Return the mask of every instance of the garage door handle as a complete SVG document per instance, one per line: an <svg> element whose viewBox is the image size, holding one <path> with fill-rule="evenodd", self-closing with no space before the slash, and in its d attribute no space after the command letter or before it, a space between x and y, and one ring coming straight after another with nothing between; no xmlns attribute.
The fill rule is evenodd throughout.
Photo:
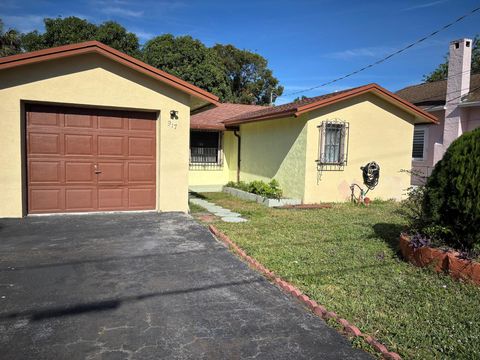
<svg viewBox="0 0 480 360"><path fill-rule="evenodd" d="M97 170L96 169L95 174L98 174L103 173L101 171Z"/></svg>

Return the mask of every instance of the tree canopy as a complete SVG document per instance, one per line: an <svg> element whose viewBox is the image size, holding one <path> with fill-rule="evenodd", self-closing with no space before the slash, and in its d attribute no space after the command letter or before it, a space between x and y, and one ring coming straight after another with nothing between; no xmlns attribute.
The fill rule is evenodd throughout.
<svg viewBox="0 0 480 360"><path fill-rule="evenodd" d="M246 50L241 50L231 45L225 45L217 44L212 48L218 55L221 60L229 80L231 95L230 101L238 103L253 104L269 104L270 100L275 101L275 99L283 93L283 87L279 85L279 81L273 75L271 70L267 68L268 64L266 59L260 55Z"/></svg>
<svg viewBox="0 0 480 360"><path fill-rule="evenodd" d="M0 18L0 57L13 55L17 54L21 52L21 42L20 33L13 29L9 29L5 31L3 21Z"/></svg>
<svg viewBox="0 0 480 360"><path fill-rule="evenodd" d="M175 37L170 34L165 34L154 38L148 41L143 48L143 60L149 64L181 78L215 94L223 100L229 100L231 97L227 76L220 60L216 53L199 41L189 36L183 36Z"/></svg>
<svg viewBox="0 0 480 360"><path fill-rule="evenodd" d="M25 51L32 51L91 40L99 41L118 50L142 60L151 65L185 80L218 96L223 101L250 104L268 104L282 94L284 88L279 85L278 79L274 77L266 59L260 55L246 50L239 49L232 45L217 44L212 47L205 46L201 41L188 36L175 36L171 34L164 34L151 39L141 46L137 36L133 33L128 31L119 23L112 21L108 21L98 25L77 17L72 16L64 18L44 18L45 31L41 33L37 30L22 34L13 29L3 32L3 23L0 22L0 56L6 56Z"/></svg>
<svg viewBox="0 0 480 360"><path fill-rule="evenodd" d="M448 75L448 56L445 56L445 61L439 65L434 71L427 75L424 75L424 82L430 82L447 79ZM480 73L480 39L478 35L473 40L472 52L472 56L471 73L473 74Z"/></svg>
<svg viewBox="0 0 480 360"><path fill-rule="evenodd" d="M65 18L44 18L45 29L45 33L40 33L36 30L22 35L22 48L26 51L32 51L64 45L82 42L92 40L97 40L120 51L124 52L132 56L139 56L140 52L140 45L136 35L127 31L124 27L117 23L112 21L108 21L98 25L91 23L86 20L75 17L69 17Z"/></svg>

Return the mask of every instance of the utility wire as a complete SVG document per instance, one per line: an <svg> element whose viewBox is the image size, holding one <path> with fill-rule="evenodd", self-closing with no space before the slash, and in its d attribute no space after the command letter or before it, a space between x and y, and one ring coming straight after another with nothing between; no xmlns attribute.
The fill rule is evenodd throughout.
<svg viewBox="0 0 480 360"><path fill-rule="evenodd" d="M445 30L457 23L463 21L466 17L470 16L480 10L480 7L477 7L453 21L447 24L427 35L394 52L366 66L335 79L316 86L311 87L306 89L288 93L278 97L282 97L299 94L323 87L339 81L352 76L375 66L380 64L397 55L417 45L434 36L440 32Z"/></svg>

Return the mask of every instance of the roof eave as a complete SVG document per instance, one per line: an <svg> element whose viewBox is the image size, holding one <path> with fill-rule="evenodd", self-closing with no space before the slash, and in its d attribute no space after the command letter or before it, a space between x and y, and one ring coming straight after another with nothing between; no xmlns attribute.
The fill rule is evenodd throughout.
<svg viewBox="0 0 480 360"><path fill-rule="evenodd" d="M223 122L227 127L230 126L241 125L247 123L265 120L271 120L279 118L289 117L292 116L296 116L296 110L298 109L288 109L290 110L267 115L254 117L245 119L233 120L224 120Z"/></svg>
<svg viewBox="0 0 480 360"><path fill-rule="evenodd" d="M480 101L466 101L468 102L463 102L458 105L460 107L479 107L480 105Z"/></svg>
<svg viewBox="0 0 480 360"><path fill-rule="evenodd" d="M401 104L404 109L408 109L408 112L412 112L417 116L424 118L430 122L438 123L438 119L434 116L401 98L397 95L374 83L355 89L326 99L300 107L296 113L297 116L310 111L341 101L369 92L375 92L384 96L390 98L396 102Z"/></svg>
<svg viewBox="0 0 480 360"><path fill-rule="evenodd" d="M222 131L226 130L226 127L223 125L207 125L195 124L191 124L190 127L190 129L197 130L215 130Z"/></svg>

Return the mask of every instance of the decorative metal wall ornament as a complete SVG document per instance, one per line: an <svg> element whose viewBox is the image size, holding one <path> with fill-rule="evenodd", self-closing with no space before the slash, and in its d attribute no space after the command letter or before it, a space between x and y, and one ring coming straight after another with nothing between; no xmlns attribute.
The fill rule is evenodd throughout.
<svg viewBox="0 0 480 360"><path fill-rule="evenodd" d="M378 185L380 174L380 167L374 160L361 167L362 173L363 183L367 188L366 192L362 187L355 183L350 186L351 192L351 201L360 204L364 204L368 205L370 201L366 196L369 191L374 189ZM355 196L355 188L358 188L360 192L359 197Z"/></svg>

